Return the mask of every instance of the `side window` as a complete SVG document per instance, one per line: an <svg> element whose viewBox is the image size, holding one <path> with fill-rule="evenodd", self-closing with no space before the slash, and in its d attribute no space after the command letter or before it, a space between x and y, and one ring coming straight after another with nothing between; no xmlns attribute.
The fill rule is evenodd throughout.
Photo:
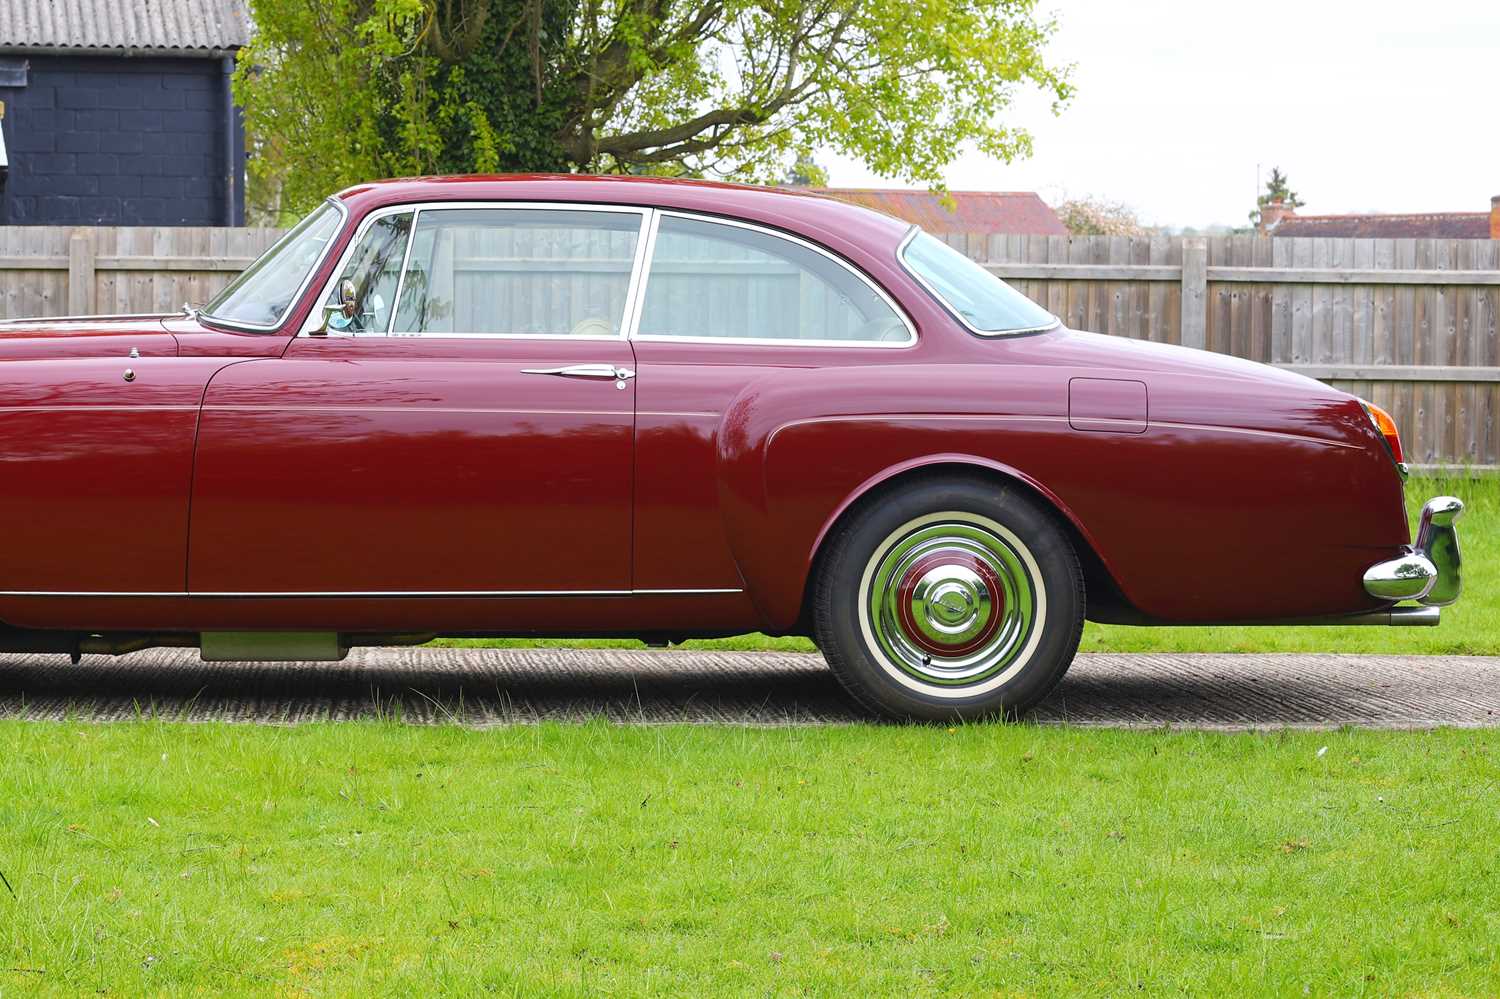
<svg viewBox="0 0 1500 999"><path fill-rule="evenodd" d="M910 336L907 326L892 308L870 285L838 261L793 241L753 229L668 215L661 218L653 251L639 331L641 335L664 337L749 338L800 341L905 342Z"/></svg>
<svg viewBox="0 0 1500 999"><path fill-rule="evenodd" d="M405 212L383 217L371 225L355 249L324 305L335 306L342 302L342 291L348 281L354 292L353 315L331 313L328 317L328 329L347 332L384 334L388 328L396 296L398 279L414 213Z"/></svg>
<svg viewBox="0 0 1500 999"><path fill-rule="evenodd" d="M574 210L433 208L420 211L396 310L392 334L488 334L620 336L642 219L639 213Z"/></svg>

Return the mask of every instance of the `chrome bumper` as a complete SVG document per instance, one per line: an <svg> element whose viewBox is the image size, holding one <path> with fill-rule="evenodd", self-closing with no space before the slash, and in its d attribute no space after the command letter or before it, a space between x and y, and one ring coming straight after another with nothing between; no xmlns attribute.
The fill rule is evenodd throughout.
<svg viewBox="0 0 1500 999"><path fill-rule="evenodd" d="M1390 601L1413 600L1427 607L1438 608L1454 604L1462 593L1461 560L1456 525L1464 510L1463 503L1455 497L1441 496L1428 501L1423 507L1417 537L1407 554L1371 566L1363 576L1365 589L1371 596Z"/></svg>

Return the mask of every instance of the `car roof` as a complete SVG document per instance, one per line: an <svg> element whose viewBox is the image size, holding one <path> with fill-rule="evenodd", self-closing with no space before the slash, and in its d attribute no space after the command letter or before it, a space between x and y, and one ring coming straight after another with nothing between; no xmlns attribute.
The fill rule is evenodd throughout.
<svg viewBox="0 0 1500 999"><path fill-rule="evenodd" d="M571 202L679 210L745 220L778 228L824 243L852 243L868 251L895 250L910 229L910 224L880 212L811 192L707 180L611 175L510 174L434 176L385 180L354 185L336 195L357 218L374 209L410 202L485 201Z"/></svg>

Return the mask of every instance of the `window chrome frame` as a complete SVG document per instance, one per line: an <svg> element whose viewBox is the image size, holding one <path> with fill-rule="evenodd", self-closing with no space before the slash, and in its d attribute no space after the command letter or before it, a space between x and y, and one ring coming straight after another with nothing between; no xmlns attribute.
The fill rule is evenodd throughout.
<svg viewBox="0 0 1500 999"><path fill-rule="evenodd" d="M977 327L966 318L925 278L907 260L906 251L915 238L925 232L919 225L912 225L897 250L897 259L903 270L911 277L955 320L971 333L984 338L995 338L1035 333L1054 329L1064 324L1061 319L1042 307L1053 322L1044 325L1002 330L985 330Z"/></svg>
<svg viewBox="0 0 1500 999"><path fill-rule="evenodd" d="M643 272L647 235L651 225L653 209L640 206L568 202L496 201L419 201L387 206L371 211L362 221L315 300L314 305L297 336L321 339L357 338L362 339L380 338L396 340L437 339L460 340L527 340L593 342L618 342L627 340L632 327L633 312ZM394 325L405 286L406 271L420 218L424 212L446 210L537 210L634 214L640 218L619 333L607 336L559 333L394 332ZM411 211L413 217L386 331L355 333L331 331L322 332L321 305L332 292L353 254L372 226L380 219Z"/></svg>
<svg viewBox="0 0 1500 999"><path fill-rule="evenodd" d="M318 257L309 268L297 289L289 300L288 311L293 311L309 290L316 272L327 260L331 251L339 236L348 227L349 213L347 206L338 198L331 196L323 200L325 204L332 204L340 214L339 223ZM267 324L258 324L220 318L200 310L197 315L209 325L254 332L273 332L287 327L286 319ZM257 261L272 249L274 245L255 259Z"/></svg>
<svg viewBox="0 0 1500 999"><path fill-rule="evenodd" d="M904 308L878 282L848 261L817 244L773 227L708 213L668 209L654 209L646 245L647 252L640 278L638 295L629 338L633 341L660 343L723 344L790 347L839 348L896 350L909 349L920 341L916 326ZM660 220L665 216L748 230L800 246L832 261L863 283L889 307L907 330L907 339L903 342L863 340L750 337L683 336L641 334L638 329L654 257Z"/></svg>

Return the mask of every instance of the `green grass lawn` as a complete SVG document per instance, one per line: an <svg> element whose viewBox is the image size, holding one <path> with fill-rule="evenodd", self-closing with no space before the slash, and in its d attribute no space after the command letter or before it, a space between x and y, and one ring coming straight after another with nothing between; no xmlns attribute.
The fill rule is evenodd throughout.
<svg viewBox="0 0 1500 999"><path fill-rule="evenodd" d="M1443 623L1436 628L1332 627L1302 628L1237 627L1195 628L1145 628L1087 623L1079 650L1086 652L1377 652L1389 654L1453 654L1500 655L1500 538L1493 526L1500 518L1500 476L1440 478L1414 476L1406 485L1408 507L1414 521L1424 501L1441 494L1458 495L1468 505L1459 529L1464 557L1465 591L1460 603L1443 611ZM807 639L746 635L722 640L686 642L682 647L728 650L816 651ZM497 640L442 639L433 645L525 647L546 646L640 648L642 643L626 640Z"/></svg>
<svg viewBox="0 0 1500 999"><path fill-rule="evenodd" d="M1090 731L1010 725L772 729L539 726L480 731L366 722L285 727L135 722L109 725L0 722L0 865L15 893L0 888L0 995L100 994L907 995L951 994L1496 995L1500 988L1500 741L1495 732L1238 734Z"/></svg>

